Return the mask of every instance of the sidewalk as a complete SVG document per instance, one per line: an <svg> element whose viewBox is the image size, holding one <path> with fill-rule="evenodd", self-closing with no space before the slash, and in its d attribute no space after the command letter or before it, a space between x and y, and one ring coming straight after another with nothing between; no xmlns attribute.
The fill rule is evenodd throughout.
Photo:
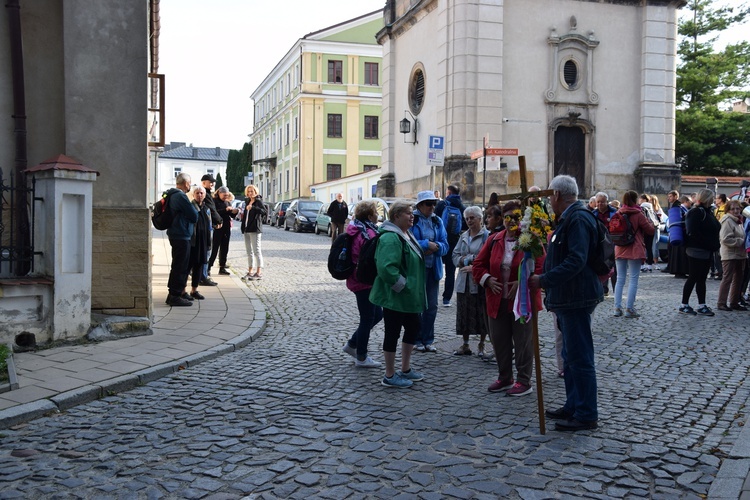
<svg viewBox="0 0 750 500"><path fill-rule="evenodd" d="M84 345L65 346L34 352L13 354L20 388L0 395L0 430L51 413L60 411L147 383L174 372L232 351L250 343L259 336L265 325L266 309L250 290L237 276L213 276L220 286L199 288L206 300L193 302L193 306L171 308L165 304L171 250L165 232L154 231L152 248L153 335L134 337Z"/></svg>

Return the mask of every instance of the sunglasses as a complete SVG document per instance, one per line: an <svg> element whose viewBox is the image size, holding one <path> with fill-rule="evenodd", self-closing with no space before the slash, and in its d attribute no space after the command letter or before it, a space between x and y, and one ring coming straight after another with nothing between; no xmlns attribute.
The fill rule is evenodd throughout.
<svg viewBox="0 0 750 500"><path fill-rule="evenodd" d="M426 206L431 207L432 207L436 206L437 202L435 201L426 201L422 203Z"/></svg>

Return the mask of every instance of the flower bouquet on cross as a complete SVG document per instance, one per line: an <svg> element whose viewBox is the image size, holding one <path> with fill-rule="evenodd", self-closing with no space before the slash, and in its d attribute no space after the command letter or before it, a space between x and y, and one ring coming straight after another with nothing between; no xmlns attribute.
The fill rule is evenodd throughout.
<svg viewBox="0 0 750 500"><path fill-rule="evenodd" d="M519 223L520 231L514 250L524 251L524 257L519 267L518 286L513 308L515 319L525 324L532 318L532 303L530 290L528 284L529 277L534 273L535 259L545 254L544 245L547 241L548 236L552 231L550 224L550 216L544 212L539 205L535 204L526 208ZM519 209L516 215L520 215Z"/></svg>

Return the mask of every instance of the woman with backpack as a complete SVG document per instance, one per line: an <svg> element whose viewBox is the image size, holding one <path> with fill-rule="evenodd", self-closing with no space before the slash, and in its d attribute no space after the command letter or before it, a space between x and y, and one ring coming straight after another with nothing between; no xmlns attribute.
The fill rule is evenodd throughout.
<svg viewBox="0 0 750 500"><path fill-rule="evenodd" d="M356 367L367 368L381 367L381 363L374 361L368 354L367 349L371 330L383 317L383 309L370 301L369 297L372 286L361 282L357 279L356 272L352 272L346 281L346 287L355 294L359 315L359 323L357 328L344 346L343 351L353 357ZM374 201L363 201L355 205L354 218L344 231L350 236L351 246L350 250L352 262L356 264L359 260L360 252L365 241L374 238L377 234L377 224L378 219L377 206Z"/></svg>
<svg viewBox="0 0 750 500"><path fill-rule="evenodd" d="M693 207L689 210L685 218L685 243L688 260L688 277L683 288L682 304L679 309L680 313L692 315L714 316L714 312L706 305L706 281L711 265L712 252L719 250L720 246L719 236L721 225L711 211L711 206L713 199L713 192L707 189L701 189L695 196ZM698 309L696 310L689 306L689 299L694 287L695 288L698 300Z"/></svg>
<svg viewBox="0 0 750 500"><path fill-rule="evenodd" d="M463 216L469 228L461 236L452 253L452 262L458 270L458 275L456 282L457 309L456 316L456 334L463 338L463 345L455 351L453 355L472 355L469 345L469 336L477 333L480 337L477 354L482 359L485 355L484 347L487 334L487 328L484 291L474 280L472 274L472 264L489 235L489 231L482 225L482 210L474 205L464 209Z"/></svg>
<svg viewBox="0 0 750 500"><path fill-rule="evenodd" d="M646 218L638 204L638 193L629 189L623 196L621 205L610 221L610 234L615 245L615 261L618 277L615 288L615 317L637 318L640 316L634 306L637 292L640 268L646 256L645 236L653 236L655 227L652 222ZM626 306L623 314L622 299L625 281L628 281L628 292Z"/></svg>

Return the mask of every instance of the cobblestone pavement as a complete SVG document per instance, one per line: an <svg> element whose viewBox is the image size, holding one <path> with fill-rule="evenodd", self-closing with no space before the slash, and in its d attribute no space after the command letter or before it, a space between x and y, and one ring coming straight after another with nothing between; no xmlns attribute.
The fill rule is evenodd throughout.
<svg viewBox="0 0 750 500"><path fill-rule="evenodd" d="M517 398L488 393L485 387L496 378L496 366L468 356L455 356L455 306L438 310L437 354L414 354L413 367L425 373L425 380L404 391L380 386L381 369L357 369L340 349L356 325L355 297L325 272L328 238L268 228L264 234L265 278L249 284L268 308L268 326L260 339L242 350L137 388L2 432L0 443L0 498L383 498L698 498L706 495L723 458L738 436L746 417L748 364L747 312L718 313L714 318L679 316L675 309L683 282L661 272L641 276L638 304L642 319L613 318L611 297L595 311L594 324L599 384L600 429L572 434L555 432L550 421L546 435L539 433L536 394ZM556 372L550 314L541 313L540 326L545 404L556 408L564 399L564 387ZM236 234L230 260L238 272L245 268L242 242ZM374 358L381 360L382 327L377 326L369 343ZM715 301L718 283L710 282L709 298Z"/></svg>

